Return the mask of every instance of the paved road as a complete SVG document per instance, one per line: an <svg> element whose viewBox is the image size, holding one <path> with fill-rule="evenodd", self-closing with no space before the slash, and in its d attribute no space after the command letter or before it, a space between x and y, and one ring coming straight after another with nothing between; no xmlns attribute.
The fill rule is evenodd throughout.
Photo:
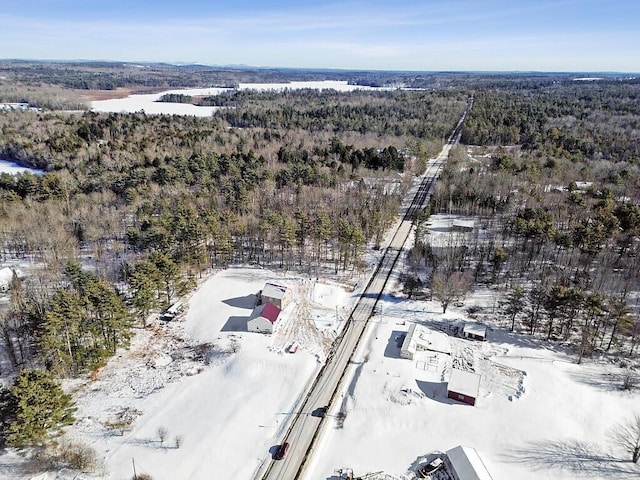
<svg viewBox="0 0 640 480"><path fill-rule="evenodd" d="M404 245L412 229L416 215L427 203L442 166L448 155L450 150L459 140L464 119L473 104L470 98L466 109L448 141L437 158L429 161L426 171L416 192L410 195L403 208L403 218L373 275L346 323L341 333L334 343L333 350L322 367L297 412L291 416L290 424L281 443L287 442L291 445L284 459L267 461L254 478L265 480L291 480L304 478L304 471L313 454L324 423L330 420L313 414L317 409L331 404L341 388L350 361L368 325L369 319L373 314L377 302L385 288L388 279L402 251Z"/></svg>

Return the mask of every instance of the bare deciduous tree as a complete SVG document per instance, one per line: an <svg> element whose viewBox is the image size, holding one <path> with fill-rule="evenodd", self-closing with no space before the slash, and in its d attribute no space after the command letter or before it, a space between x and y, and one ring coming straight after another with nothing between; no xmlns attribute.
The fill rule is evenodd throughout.
<svg viewBox="0 0 640 480"><path fill-rule="evenodd" d="M456 271L447 273L436 272L433 276L431 286L432 296L439 301L443 309L444 314L450 303L461 300L471 287L472 283L472 277L466 272L460 272Z"/></svg>
<svg viewBox="0 0 640 480"><path fill-rule="evenodd" d="M164 426L160 426L157 430L157 435L161 445L163 445L168 433L168 429Z"/></svg>
<svg viewBox="0 0 640 480"><path fill-rule="evenodd" d="M631 458L634 463L638 463L640 459L640 414L636 413L633 417L616 425L611 431L610 434L611 439L618 445L624 449L627 453L631 454Z"/></svg>

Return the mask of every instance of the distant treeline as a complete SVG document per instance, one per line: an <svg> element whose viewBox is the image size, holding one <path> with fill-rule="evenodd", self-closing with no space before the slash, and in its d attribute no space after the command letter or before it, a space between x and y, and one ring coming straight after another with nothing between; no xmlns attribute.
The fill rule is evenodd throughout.
<svg viewBox="0 0 640 480"><path fill-rule="evenodd" d="M189 95L181 94L170 93L162 95L157 101L159 102L176 103L182 103L189 104L193 103L193 97Z"/></svg>

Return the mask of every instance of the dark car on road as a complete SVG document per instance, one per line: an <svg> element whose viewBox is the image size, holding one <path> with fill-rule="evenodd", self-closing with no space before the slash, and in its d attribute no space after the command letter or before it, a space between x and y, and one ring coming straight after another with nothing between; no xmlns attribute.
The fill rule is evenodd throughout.
<svg viewBox="0 0 640 480"><path fill-rule="evenodd" d="M322 406L324 407L319 407L312 411L311 415L315 417L324 418L326 415L328 408L328 406Z"/></svg>
<svg viewBox="0 0 640 480"><path fill-rule="evenodd" d="M275 460L279 460L283 459L286 455L289 449L290 445L288 442L285 442L279 446L275 453L273 457Z"/></svg>

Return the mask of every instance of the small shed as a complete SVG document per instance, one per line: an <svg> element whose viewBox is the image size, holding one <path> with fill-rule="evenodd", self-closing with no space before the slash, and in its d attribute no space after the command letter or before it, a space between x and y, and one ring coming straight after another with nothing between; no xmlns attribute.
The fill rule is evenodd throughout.
<svg viewBox="0 0 640 480"><path fill-rule="evenodd" d="M292 297L292 291L285 286L267 282L264 287L261 293L261 304L271 303L280 309L285 309Z"/></svg>
<svg viewBox="0 0 640 480"><path fill-rule="evenodd" d="M8 291L11 287L12 282L15 274L19 278L23 278L22 272L18 269L14 269L9 267L5 267L0 270L0 292L4 292Z"/></svg>
<svg viewBox="0 0 640 480"><path fill-rule="evenodd" d="M452 231L469 233L467 232L473 232L475 226L475 222L473 219L469 220L459 219L453 219L451 226Z"/></svg>
<svg viewBox="0 0 640 480"><path fill-rule="evenodd" d="M279 317L281 311L278 307L271 303L266 303L256 307L247 323L247 330L251 332L264 333L270 334L273 333L273 328Z"/></svg>
<svg viewBox="0 0 640 480"><path fill-rule="evenodd" d="M447 388L448 398L462 402L474 406L478 397L481 376L474 373L452 368Z"/></svg>
<svg viewBox="0 0 640 480"><path fill-rule="evenodd" d="M463 329L463 337L466 338L482 341L486 340L487 327L484 325L476 323L466 323Z"/></svg>
<svg viewBox="0 0 640 480"><path fill-rule="evenodd" d="M455 478L459 480L493 480L487 469L476 450L470 447L460 446L451 449L446 452L447 458L447 462L455 474Z"/></svg>

